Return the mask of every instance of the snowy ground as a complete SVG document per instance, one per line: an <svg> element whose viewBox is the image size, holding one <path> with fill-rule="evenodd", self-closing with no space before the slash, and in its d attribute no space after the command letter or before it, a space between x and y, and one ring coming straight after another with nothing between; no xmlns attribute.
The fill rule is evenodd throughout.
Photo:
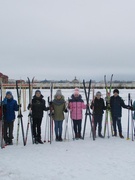
<svg viewBox="0 0 135 180"><path fill-rule="evenodd" d="M16 137L17 121L16 119L14 130L14 146L8 146L5 148L0 150L0 180L62 180L85 180L89 179L102 180L108 179L109 180L128 180L133 180L135 176L135 170L134 172L135 164L135 142L130 140L126 140L128 111L123 108L123 119L122 117L123 133L126 139L121 139L118 137L103 138L105 139L97 138L94 142L90 136L90 125L88 120L87 125L86 132L84 140L77 140L73 141L72 138L71 122L69 118L69 141L59 142L53 141L51 145L49 143L34 145L31 142L30 130L29 132L28 143L24 148L22 140L21 131L20 132L19 143L20 144L16 145ZM121 95L127 104L128 91L130 92L134 101L135 95L134 90L128 90L124 89L120 91L120 97ZM45 113L42 125L42 139L44 140L45 131L45 127L46 113ZM28 116L28 110L23 113L24 127L26 131L26 127ZM73 90L62 90L63 94L65 95L66 99L72 94ZM49 90L43 90L42 92L46 99L49 94ZM105 90L101 90L104 98L105 96ZM16 92L17 91L13 90L14 96L16 100ZM81 93L84 99L83 90ZM103 123L104 126L104 120Z"/></svg>

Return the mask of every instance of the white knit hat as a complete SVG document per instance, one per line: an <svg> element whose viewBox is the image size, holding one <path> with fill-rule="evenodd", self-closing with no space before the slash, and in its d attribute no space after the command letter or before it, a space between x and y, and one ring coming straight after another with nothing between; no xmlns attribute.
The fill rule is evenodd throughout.
<svg viewBox="0 0 135 180"><path fill-rule="evenodd" d="M57 90L55 95L58 96L62 96L62 93L60 89Z"/></svg>

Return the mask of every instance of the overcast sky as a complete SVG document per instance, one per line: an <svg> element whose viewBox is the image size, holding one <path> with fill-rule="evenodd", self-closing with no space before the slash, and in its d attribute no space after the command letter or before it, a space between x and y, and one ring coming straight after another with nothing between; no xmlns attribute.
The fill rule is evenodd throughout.
<svg viewBox="0 0 135 180"><path fill-rule="evenodd" d="M31 79L34 75L36 79L63 79L73 80L75 76L80 80L85 79L102 80L105 73L110 79L110 76L113 72L115 80L135 80L135 0L0 0L0 72L8 75L10 79L27 79L28 75Z"/></svg>

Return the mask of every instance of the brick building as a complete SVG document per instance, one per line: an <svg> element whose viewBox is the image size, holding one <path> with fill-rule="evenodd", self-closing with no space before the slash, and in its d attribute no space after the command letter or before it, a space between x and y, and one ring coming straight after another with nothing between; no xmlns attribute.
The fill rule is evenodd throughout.
<svg viewBox="0 0 135 180"><path fill-rule="evenodd" d="M2 81L4 83L8 83L8 76L3 74L0 72L0 81Z"/></svg>

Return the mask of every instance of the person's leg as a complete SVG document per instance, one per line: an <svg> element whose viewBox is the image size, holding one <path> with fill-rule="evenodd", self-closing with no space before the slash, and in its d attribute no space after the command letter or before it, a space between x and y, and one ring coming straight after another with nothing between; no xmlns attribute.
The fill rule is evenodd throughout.
<svg viewBox="0 0 135 180"><path fill-rule="evenodd" d="M75 136L76 139L77 137L77 120L73 120L73 125Z"/></svg>
<svg viewBox="0 0 135 180"><path fill-rule="evenodd" d="M55 126L55 131L56 141L58 141L59 134L58 133L58 121L55 120L54 122Z"/></svg>
<svg viewBox="0 0 135 180"><path fill-rule="evenodd" d="M101 134L102 128L102 115L99 115L98 118L98 136L102 138L103 138L103 135Z"/></svg>
<svg viewBox="0 0 135 180"><path fill-rule="evenodd" d="M58 125L59 127L59 141L62 141L62 135L63 125L63 121L59 121Z"/></svg>
<svg viewBox="0 0 135 180"><path fill-rule="evenodd" d="M9 145L12 145L13 144L12 140L13 130L13 124L14 122L13 121L9 123Z"/></svg>
<svg viewBox="0 0 135 180"><path fill-rule="evenodd" d="M33 136L35 140L35 143L38 143L37 132L37 118L33 118L33 128L32 126L33 132Z"/></svg>
<svg viewBox="0 0 135 180"><path fill-rule="evenodd" d="M81 134L82 124L82 120L77 120L78 122L78 137L81 138L82 138Z"/></svg>
<svg viewBox="0 0 135 180"><path fill-rule="evenodd" d="M113 136L117 136L117 128L116 127L117 117L113 116L112 115L113 126L114 132Z"/></svg>
<svg viewBox="0 0 135 180"><path fill-rule="evenodd" d="M96 136L96 132L98 120L97 115L94 115L94 122L95 134L95 138Z"/></svg>
<svg viewBox="0 0 135 180"><path fill-rule="evenodd" d="M6 122L4 122L4 140L7 145L8 141L8 137L7 135L8 131L7 133L8 127L8 123Z"/></svg>
<svg viewBox="0 0 135 180"><path fill-rule="evenodd" d="M42 144L44 143L41 141L41 128L42 118L38 118L37 121L37 134L38 142Z"/></svg>
<svg viewBox="0 0 135 180"><path fill-rule="evenodd" d="M120 138L124 138L124 136L122 134L122 128L121 121L121 117L117 117L117 124Z"/></svg>

